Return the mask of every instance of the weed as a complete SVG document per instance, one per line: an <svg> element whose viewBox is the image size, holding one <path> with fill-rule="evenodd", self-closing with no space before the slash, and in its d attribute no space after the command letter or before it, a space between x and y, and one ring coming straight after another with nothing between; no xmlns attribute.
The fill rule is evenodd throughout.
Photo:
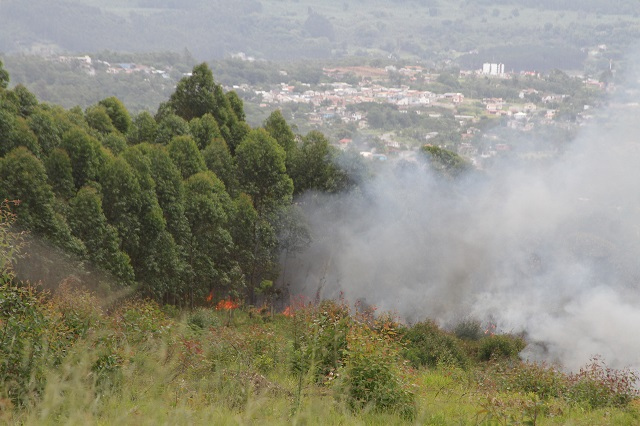
<svg viewBox="0 0 640 426"><path fill-rule="evenodd" d="M478 353L479 359L483 361L487 361L499 359L510 359L514 360L518 358L519 353L525 348L526 344L523 338L508 334L502 335L495 335L487 337L481 340L479 344Z"/></svg>
<svg viewBox="0 0 640 426"><path fill-rule="evenodd" d="M54 319L46 307L44 295L36 292L35 288L27 284L16 283L12 280L0 285L0 392L15 404L24 405L42 390L45 380L45 369L58 356L49 352L48 341L55 341L57 336L49 334Z"/></svg>
<svg viewBox="0 0 640 426"><path fill-rule="evenodd" d="M468 366L469 361L458 340L453 336L440 329L434 321L425 321L416 324L412 327L403 331L403 342L405 346L403 354L411 363L415 367L425 366L434 367L441 365L447 365L460 367L464 368Z"/></svg>
<svg viewBox="0 0 640 426"><path fill-rule="evenodd" d="M222 326L222 322L215 312L210 309L206 308L196 308L188 314L187 319L187 323L191 329L195 331L204 330L208 329L212 327L218 327Z"/></svg>
<svg viewBox="0 0 640 426"><path fill-rule="evenodd" d="M346 402L351 409L358 411L366 408L381 412L394 412L406 419L412 420L416 414L415 398L409 382L406 378L399 364L399 346L385 337L374 332L368 325L360 323L352 323L347 336L347 355L345 365L337 371L338 378L338 388L344 393L339 397L346 397Z"/></svg>
<svg viewBox="0 0 640 426"><path fill-rule="evenodd" d="M456 325L453 331L456 337L462 340L477 341L484 337L484 332L481 324L479 321L471 319L465 319Z"/></svg>
<svg viewBox="0 0 640 426"><path fill-rule="evenodd" d="M123 303L111 316L113 327L127 337L127 340L134 343L155 338L160 336L166 333L170 323L169 319L156 303L150 300L132 299Z"/></svg>
<svg viewBox="0 0 640 426"><path fill-rule="evenodd" d="M297 310L294 320L296 337L292 349L292 370L297 374L304 374L311 369L315 378L318 382L322 382L330 373L334 373L344 362L346 356L347 342L347 332L352 321L347 304L330 301L324 301L317 308L311 307Z"/></svg>
<svg viewBox="0 0 640 426"><path fill-rule="evenodd" d="M614 369L607 366L601 357L595 355L588 364L576 373L569 376L570 387L569 396L571 400L595 409L606 407L625 407L640 395L638 388L638 374L630 369Z"/></svg>

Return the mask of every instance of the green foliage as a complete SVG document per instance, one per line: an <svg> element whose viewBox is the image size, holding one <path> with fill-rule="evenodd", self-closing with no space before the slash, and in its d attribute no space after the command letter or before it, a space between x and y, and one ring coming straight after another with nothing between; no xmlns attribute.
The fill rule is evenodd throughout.
<svg viewBox="0 0 640 426"><path fill-rule="evenodd" d="M72 163L74 183L77 190L90 181L96 180L100 172L101 166L104 164L105 158L102 148L98 140L92 137L83 130L77 127L63 134L61 143L61 147L65 149L70 158Z"/></svg>
<svg viewBox="0 0 640 426"><path fill-rule="evenodd" d="M56 291L51 300L51 307L60 314L60 319L64 327L65 334L69 343L73 343L78 339L86 336L90 330L97 330L105 326L104 314L100 306L100 302L96 295L81 287L74 284L72 277L60 283Z"/></svg>
<svg viewBox="0 0 640 426"><path fill-rule="evenodd" d="M280 110L274 110L264 122L264 127L271 137L275 139L279 145L283 148L286 154L286 161L287 169L290 169L296 147L296 139L294 134L290 127L285 120Z"/></svg>
<svg viewBox="0 0 640 426"><path fill-rule="evenodd" d="M187 325L196 331L206 330L222 326L222 322L212 309L199 307L193 310L188 314L187 319Z"/></svg>
<svg viewBox="0 0 640 426"><path fill-rule="evenodd" d="M132 124L132 121L128 111L122 102L117 98L112 96L100 101L99 104L104 107L106 112L110 118L113 125L118 131L124 135L127 134Z"/></svg>
<svg viewBox="0 0 640 426"><path fill-rule="evenodd" d="M7 280L13 278L13 271L14 263L19 255L23 244L22 238L23 234L12 229L16 219L16 215L11 212L11 206L17 202L4 199L0 204L0 279L3 283Z"/></svg>
<svg viewBox="0 0 640 426"><path fill-rule="evenodd" d="M41 149L38 143L37 137L29 127L27 121L21 117L17 117L14 124L14 128L9 136L10 144L16 147L23 146L29 149L36 157L41 157Z"/></svg>
<svg viewBox="0 0 640 426"><path fill-rule="evenodd" d="M64 321L59 320L59 314L53 306L47 302L46 295L27 283L19 283L8 277L0 277L0 322L2 329L0 336L0 398L5 398L20 406L26 406L37 401L45 387L47 369L58 365L69 349L69 345L74 343L77 337L74 330L68 328Z"/></svg>
<svg viewBox="0 0 640 426"><path fill-rule="evenodd" d="M47 347L45 339L49 320L41 308L43 301L33 288L20 286L10 280L3 279L0 286L0 322L3 327L2 337L0 341L0 392L15 403L24 404L28 402L29 398L41 391L44 385L45 375L44 371L47 364Z"/></svg>
<svg viewBox="0 0 640 426"><path fill-rule="evenodd" d="M0 135L1 139L0 148L0 156L4 156L14 149L21 146L26 148L39 158L41 151L37 138L28 126L27 121L23 118L15 115L10 111L0 108Z"/></svg>
<svg viewBox="0 0 640 426"><path fill-rule="evenodd" d="M453 74L445 72L441 72L438 76L436 80L439 83L445 86L444 91L457 91L461 88L458 79L458 75Z"/></svg>
<svg viewBox="0 0 640 426"><path fill-rule="evenodd" d="M233 202L233 207L231 220L229 220L229 229L234 245L230 256L238 265L241 271L247 271L247 275L256 268L252 267L262 264L261 259L259 255L264 252L256 250L259 245L268 246L267 241L257 239L263 233L257 234L258 226L258 214L254 208L251 199L248 195L241 193ZM253 276L245 276L241 281L232 283L236 287L235 290L241 290L245 285L245 279L251 280Z"/></svg>
<svg viewBox="0 0 640 426"><path fill-rule="evenodd" d="M26 118L30 116L37 107L38 103L36 96L32 93L22 84L17 84L11 91L11 96L14 100L18 113L21 117Z"/></svg>
<svg viewBox="0 0 640 426"><path fill-rule="evenodd" d="M237 171L235 161L230 152L226 142L221 138L214 138L202 153L207 169L213 172L221 179L230 195L235 195L239 184L238 183Z"/></svg>
<svg viewBox="0 0 640 426"><path fill-rule="evenodd" d="M230 268L228 256L232 248L233 243L230 235L226 228L228 213L231 208L231 201L221 181L212 173L208 171L198 173L190 177L185 184L185 213L191 232L189 240L186 245L187 253L187 261L190 267L190 275L188 292L191 305L195 300L199 303L213 290L218 291L228 285L228 278L227 273Z"/></svg>
<svg viewBox="0 0 640 426"><path fill-rule="evenodd" d="M39 145L44 155L48 155L51 151L60 145L62 137L62 131L61 124L50 111L42 108L38 108L30 115L27 121L29 127L37 137Z"/></svg>
<svg viewBox="0 0 640 426"><path fill-rule="evenodd" d="M128 148L122 155L131 166L136 179L140 187L139 199L140 207L138 214L138 219L140 226L140 235L139 245L133 253L129 253L137 276L143 285L141 289L147 294L160 299L168 293L172 285L178 283L182 268L179 250L167 228L156 194L155 185L151 171L151 160L144 155L144 146L134 146Z"/></svg>
<svg viewBox="0 0 640 426"><path fill-rule="evenodd" d="M370 311L352 314L343 302L322 302L316 308L301 302L266 324L241 308L237 309L235 322L221 326L228 313L204 307L169 318L156 303L139 299L109 299L109 309L101 310L101 300L67 278L52 296L6 279L0 286L0 381L1 421L8 424L75 423L115 423L131 416L132 410L152 423L234 423L240 417L266 423L281 423L283 418L311 424L402 424L416 422L422 424L544 424L549 423L610 424L636 424L639 414L637 406L637 376L632 371L610 369L599 359L571 376L549 366L512 361L476 364L469 372L449 367L428 370L407 369L401 358L398 324L388 316L373 317ZM315 366L324 347L330 347L339 342L337 369L334 355L326 357L327 373L317 378ZM299 351L302 342L318 346L315 353ZM307 372L286 368L302 360Z"/></svg>
<svg viewBox="0 0 640 426"><path fill-rule="evenodd" d="M6 89L8 85L10 79L9 77L9 73L4 69L2 61L0 59L0 89Z"/></svg>
<svg viewBox="0 0 640 426"><path fill-rule="evenodd" d="M177 136L172 139L168 147L168 151L171 158L181 173L184 180L195 174L206 170L204 159L193 138L189 136Z"/></svg>
<svg viewBox="0 0 640 426"><path fill-rule="evenodd" d="M337 398L344 401L351 410L358 412L364 408L378 412L393 412L408 420L413 419L416 414L415 398L404 371L399 365L399 347L392 337L396 333L382 326L383 332L377 331L377 327L370 326L377 321L367 315L352 317L347 304L331 301L324 301L317 307L290 307L289 314L293 316L293 324L292 371L300 377L309 374L316 382L334 386Z"/></svg>
<svg viewBox="0 0 640 426"><path fill-rule="evenodd" d="M244 122L246 118L244 108L243 101L235 91L230 91L225 94L229 102L231 109L236 117L239 121Z"/></svg>
<svg viewBox="0 0 640 426"><path fill-rule="evenodd" d="M29 147L2 153L0 194L27 200L18 207L21 225L78 254L92 265L107 271L126 284L133 283L132 267L141 293L176 304L200 303L213 287L222 293L240 295L248 288L249 298L263 280L276 282L278 245L275 214L291 201L291 182L286 173L282 148L262 130L251 139L255 149L250 155L242 154L246 175L253 173L254 182L245 189L256 187L253 198L241 198L249 204L234 205L229 194L236 194L240 187L236 165L227 143L239 144L249 132L240 98L234 93L227 94L212 79L206 65L196 69L195 78L185 80L183 89L206 89L212 102L207 111L188 122L171 111L187 99L180 93L158 111L159 124L147 113L141 113L132 121L125 107L116 97L106 98L83 111L78 107L69 110L36 103L23 88L5 93L0 126L11 139L2 145L6 150L17 144ZM168 143L168 148L150 146L142 141ZM204 173L206 165L219 174L223 182L210 172ZM197 144L206 149L206 164ZM239 219L232 227L229 221L231 217ZM183 179L188 178L186 196ZM256 199L261 213L256 215ZM268 294L278 294L275 286ZM37 159L41 154L46 167Z"/></svg>
<svg viewBox="0 0 640 426"><path fill-rule="evenodd" d="M46 182L47 177L44 165L25 148L20 147L8 154L0 164L0 199L21 200L16 209L18 216L18 224L32 231L36 234L44 236L58 245L75 253L80 253L84 252L84 247L80 241L73 237L64 219L54 210L54 195L50 185Z"/></svg>
<svg viewBox="0 0 640 426"><path fill-rule="evenodd" d="M145 154L150 159L150 170L151 176L155 184L154 188L159 205L162 210L166 223L167 230L170 232L177 244L184 245L188 238L189 230L187 221L185 216L184 197L184 186L181 174L165 148L161 146L145 144L140 146Z"/></svg>
<svg viewBox="0 0 640 426"><path fill-rule="evenodd" d="M347 357L344 367L337 373L342 376L339 380L339 386L344 389L348 406L354 410L370 409L376 412L392 412L409 421L413 420L416 415L416 408L415 397L410 383L402 369L398 366L399 348L385 337L373 332L366 324L356 323L351 326L347 335Z"/></svg>
<svg viewBox="0 0 640 426"><path fill-rule="evenodd" d="M149 112L143 111L134 118L128 134L127 135L128 142L131 144L136 144L145 142L152 143L156 141L158 128L158 124Z"/></svg>
<svg viewBox="0 0 640 426"><path fill-rule="evenodd" d="M347 335L351 326L352 319L347 305L331 301L324 301L316 308L306 308L295 311L294 328L295 335L294 339L291 368L295 374L304 375L310 372L316 381L323 382L335 376L339 368L343 366L347 358Z"/></svg>
<svg viewBox="0 0 640 426"><path fill-rule="evenodd" d="M126 149L127 145L127 141L125 137L120 134L113 132L108 134L102 138L101 142L103 146L111 151L114 155L118 155Z"/></svg>
<svg viewBox="0 0 640 426"><path fill-rule="evenodd" d="M640 396L637 387L638 377L637 373L629 369L614 369L607 366L601 358L596 356L576 373L565 374L557 367L549 366L545 364L529 363L498 362L483 370L476 372L483 387L494 388L502 392L517 392L527 395L535 395L539 400L548 402L553 399L564 400L571 404L576 404L580 407L592 410L604 408L627 407Z"/></svg>
<svg viewBox="0 0 640 426"><path fill-rule="evenodd" d="M402 332L402 339L405 345L403 351L403 356L409 360L414 367L427 366L433 368L440 366L452 366L466 368L469 364L469 360L460 343L454 336L441 330L434 321L419 322Z"/></svg>
<svg viewBox="0 0 640 426"><path fill-rule="evenodd" d="M212 72L206 63L201 63L193 68L191 75L180 80L168 103L171 109L179 116L190 122L193 118L201 117L207 113L213 113L219 106L215 97L214 92L216 85L214 81Z"/></svg>
<svg viewBox="0 0 640 426"><path fill-rule="evenodd" d="M463 340L473 341L477 341L484 337L484 331L479 321L471 319L465 319L458 323L455 327L453 331L456 337Z"/></svg>
<svg viewBox="0 0 640 426"><path fill-rule="evenodd" d="M338 150L330 145L326 137L321 133L317 131L312 131L302 138L302 143L294 154L290 164L289 173L294 183L294 194L301 194L309 190L314 190L324 192L337 192L347 188L348 178L346 174L337 164Z"/></svg>
<svg viewBox="0 0 640 426"><path fill-rule="evenodd" d="M203 150L211 144L213 140L222 138L222 135L215 119L211 113L207 113L200 117L194 118L189 123L191 134L197 143L198 149Z"/></svg>
<svg viewBox="0 0 640 426"><path fill-rule="evenodd" d="M109 115L105 106L101 104L88 107L85 113L85 118L88 125L102 135L106 135L112 132L115 132L116 130Z"/></svg>
<svg viewBox="0 0 640 426"><path fill-rule="evenodd" d="M170 113L161 118L161 119L158 123L155 133L155 143L167 145L177 136L188 136L190 131L188 122L181 117L171 113ZM147 133L152 133L151 129L147 129ZM147 127L152 127L145 123L139 123L142 124L146 124ZM148 141L145 139L139 139L142 141Z"/></svg>
<svg viewBox="0 0 640 426"><path fill-rule="evenodd" d="M556 367L543 364L528 362L519 363L505 362L498 362L480 371L480 381L487 386L492 385L502 392L519 392L523 394L533 394L542 400L548 400L552 398L567 398L570 385L567 375L563 373Z"/></svg>
<svg viewBox="0 0 640 426"><path fill-rule="evenodd" d="M150 300L133 298L120 304L110 318L112 325L116 331L122 333L128 342L133 343L147 342L151 340L161 338L169 332L171 326L171 322L158 304Z"/></svg>
<svg viewBox="0 0 640 426"><path fill-rule="evenodd" d="M129 256L120 250L121 243L116 228L108 224L102 208L102 201L96 190L90 187L82 187L69 203L68 221L74 235L83 241L87 249L87 258L98 266L110 272L125 284L133 283L134 275Z"/></svg>
<svg viewBox="0 0 640 426"><path fill-rule="evenodd" d="M494 359L518 359L519 353L525 348L526 344L523 338L518 336L506 334L495 335L484 338L479 342L478 356L480 360L487 361Z"/></svg>
<svg viewBox="0 0 640 426"><path fill-rule="evenodd" d="M100 177L103 198L102 202L104 213L109 223L118 230L118 235L122 236L122 249L130 256L137 255L140 243L141 234L140 212L142 208L142 191L131 166L121 157L108 160Z"/></svg>
<svg viewBox="0 0 640 426"><path fill-rule="evenodd" d="M465 160L457 154L451 151L434 146L426 145L421 148L422 152L426 154L426 157L430 165L438 172L447 177L456 177L461 175L471 169L471 165Z"/></svg>
<svg viewBox="0 0 640 426"><path fill-rule="evenodd" d="M568 397L574 401L594 409L606 407L625 407L640 396L638 388L638 373L630 369L617 370L607 366L601 358L596 356L584 367L569 377L570 388Z"/></svg>
<svg viewBox="0 0 640 426"><path fill-rule="evenodd" d="M241 190L251 196L255 207L259 214L263 214L272 211L289 202L293 191L293 184L291 179L286 173L285 159L286 155L284 149L264 130L258 129L250 132L236 150L236 156Z"/></svg>

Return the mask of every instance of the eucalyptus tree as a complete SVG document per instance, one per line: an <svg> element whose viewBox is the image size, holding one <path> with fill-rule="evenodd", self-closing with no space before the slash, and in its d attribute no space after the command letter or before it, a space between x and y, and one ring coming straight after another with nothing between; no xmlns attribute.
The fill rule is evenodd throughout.
<svg viewBox="0 0 640 426"><path fill-rule="evenodd" d="M74 198L69 201L68 221L74 236L82 240L87 249L86 257L97 266L109 272L123 284L131 284L134 280L134 273L129 256L120 249L121 244L117 229L108 223L102 208L102 200L100 194L95 188L87 186L80 189Z"/></svg>

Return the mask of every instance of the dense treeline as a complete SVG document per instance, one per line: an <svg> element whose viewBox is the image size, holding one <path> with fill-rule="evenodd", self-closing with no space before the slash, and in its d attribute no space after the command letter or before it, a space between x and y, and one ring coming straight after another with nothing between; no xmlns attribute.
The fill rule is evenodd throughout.
<svg viewBox="0 0 640 426"><path fill-rule="evenodd" d="M513 5L543 9L558 10L577 10L585 12L600 13L637 14L637 3L633 0L616 0L605 2L598 0L481 0L476 3L487 5L494 5L498 4L505 5Z"/></svg>
<svg viewBox="0 0 640 426"><path fill-rule="evenodd" d="M136 56L112 53L107 51L94 55L94 72L90 72L78 62L61 62L32 55L16 55L4 58L5 67L10 71L12 85L23 84L42 101L70 108L77 105L85 107L95 104L107 96L115 96L125 104L130 113L136 113L143 110L155 110L159 104L170 96L182 73L190 70L197 63L194 59L180 55L174 55L164 52L153 54L141 54ZM156 74L138 73L120 75L107 73L107 65L99 60L120 63L136 62L161 68L171 68L170 79Z"/></svg>
<svg viewBox="0 0 640 426"><path fill-rule="evenodd" d="M409 0L386 2L325 1L321 4L308 0L237 0L232 4L219 0L214 1L42 0L5 0L0 3L0 51L8 53L96 52L107 49L131 52L146 52L163 50L182 51L186 45L198 59L219 59L242 51L248 56L274 60L346 58L354 57L419 59L437 67L465 52L478 52L465 60L475 63L502 61L509 69L547 71L558 66L577 70L591 67L591 58L581 55L583 49L605 44L616 56L634 44L638 37L638 9L636 0L490 0L451 0L447 2L432 0ZM258 74L249 77L257 81L265 76ZM599 65L594 71L603 71Z"/></svg>
<svg viewBox="0 0 640 426"><path fill-rule="evenodd" d="M111 287L137 286L142 293L163 302L179 305L199 304L210 295L216 299L232 297L254 302L259 293L274 293L273 283L278 275L277 257L283 248L291 252L309 240L292 203L293 196L306 190L339 191L353 184L348 175L333 164L336 153L323 135L315 131L305 136L295 135L278 110L260 128L251 128L245 121L243 103L234 92L224 92L205 63L195 67L191 76L182 79L168 101L162 104L154 117L146 111L132 117L119 99L111 96L85 109L66 109L40 102L22 85L7 90L9 77L0 64L0 199L21 200L15 210L20 228L110 273Z"/></svg>

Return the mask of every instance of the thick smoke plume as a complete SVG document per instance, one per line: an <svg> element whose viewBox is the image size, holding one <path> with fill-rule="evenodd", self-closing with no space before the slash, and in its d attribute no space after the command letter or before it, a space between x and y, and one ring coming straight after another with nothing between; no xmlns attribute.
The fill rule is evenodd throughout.
<svg viewBox="0 0 640 426"><path fill-rule="evenodd" d="M384 310L391 310L411 322L431 317L447 327L467 317L496 323L499 331L524 332L530 344L523 355L531 359L559 362L568 369L576 369L597 354L613 367L640 366L640 236L640 108L614 101L606 111L601 111L568 147L550 162L533 165L515 160L484 172L477 172L455 181L440 178L426 166L389 165L357 193L339 197L308 196L302 203L314 237L313 245L287 265L287 280L293 287L291 292L330 298L342 293L350 301L361 299Z"/></svg>

